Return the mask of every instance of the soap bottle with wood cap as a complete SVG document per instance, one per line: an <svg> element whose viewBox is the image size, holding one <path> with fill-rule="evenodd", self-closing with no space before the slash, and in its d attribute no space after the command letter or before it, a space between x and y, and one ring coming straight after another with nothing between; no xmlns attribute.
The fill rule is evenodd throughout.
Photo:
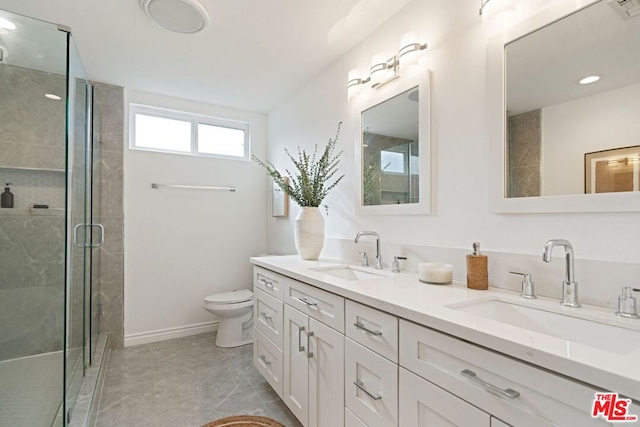
<svg viewBox="0 0 640 427"><path fill-rule="evenodd" d="M471 289L482 290L488 290L488 260L487 256L480 253L480 242L473 242L473 254L466 255L467 269L467 287Z"/></svg>

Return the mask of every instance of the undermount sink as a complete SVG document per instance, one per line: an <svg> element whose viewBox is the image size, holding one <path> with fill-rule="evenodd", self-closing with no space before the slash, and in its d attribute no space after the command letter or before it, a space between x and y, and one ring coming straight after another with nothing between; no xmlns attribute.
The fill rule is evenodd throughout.
<svg viewBox="0 0 640 427"><path fill-rule="evenodd" d="M382 272L378 272L364 268L360 268L348 265L342 265L338 266L311 268L311 270L335 277L340 279L352 281L363 280L377 279L389 277L388 275Z"/></svg>
<svg viewBox="0 0 640 427"><path fill-rule="evenodd" d="M640 331L620 327L553 312L500 300L487 300L478 302L449 307L466 313L540 333L611 352L619 354L626 354L640 348Z"/></svg>

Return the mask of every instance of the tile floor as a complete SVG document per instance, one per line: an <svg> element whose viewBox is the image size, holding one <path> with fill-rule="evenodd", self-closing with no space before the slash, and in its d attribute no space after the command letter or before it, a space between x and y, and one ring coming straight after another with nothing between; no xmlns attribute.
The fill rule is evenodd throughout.
<svg viewBox="0 0 640 427"><path fill-rule="evenodd" d="M197 427L219 418L232 415L246 414L266 416L277 420L289 427L302 426L252 365L252 345L229 349L215 347L213 333L193 336L144 345L112 350L108 359L103 391L97 418L97 427L126 427L133 426L176 427Z"/></svg>

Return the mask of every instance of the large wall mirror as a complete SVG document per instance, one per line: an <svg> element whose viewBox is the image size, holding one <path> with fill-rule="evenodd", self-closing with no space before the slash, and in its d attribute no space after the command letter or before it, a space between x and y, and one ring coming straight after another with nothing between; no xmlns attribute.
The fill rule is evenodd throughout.
<svg viewBox="0 0 640 427"><path fill-rule="evenodd" d="M580 9L567 11L568 4L550 9L511 29L490 50L490 73L501 77L494 82L492 117L501 117L492 124L492 157L499 174L492 180L494 209L503 212L640 211L640 121L636 118L640 107L640 50L627 40L640 40L640 15L631 17L616 9L618 2L601 1L583 3Z"/></svg>
<svg viewBox="0 0 640 427"><path fill-rule="evenodd" d="M408 78L403 82L397 81L390 83L391 87L375 95L361 106L361 130L357 148L358 156L358 169L360 173L360 185L358 211L362 214L411 214L428 213L430 206L429 182L430 170L430 161L428 117L428 72L421 73L421 78Z"/></svg>

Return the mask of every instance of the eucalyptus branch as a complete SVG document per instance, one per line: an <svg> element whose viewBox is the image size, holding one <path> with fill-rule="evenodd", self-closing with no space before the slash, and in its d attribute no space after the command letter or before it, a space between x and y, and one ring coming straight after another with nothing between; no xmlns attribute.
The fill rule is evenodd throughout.
<svg viewBox="0 0 640 427"><path fill-rule="evenodd" d="M288 184L284 177L270 161L263 161L252 154L252 159L265 169L267 173L284 193L288 195L301 207L316 207L323 206L328 209L322 202L329 192L344 178L344 174L336 177L341 156L343 152L334 153L339 136L342 122L339 122L335 138L330 138L319 158L317 143L311 155L298 147L297 159L285 148L285 152L295 167L293 174L288 169L284 169L290 180Z"/></svg>

